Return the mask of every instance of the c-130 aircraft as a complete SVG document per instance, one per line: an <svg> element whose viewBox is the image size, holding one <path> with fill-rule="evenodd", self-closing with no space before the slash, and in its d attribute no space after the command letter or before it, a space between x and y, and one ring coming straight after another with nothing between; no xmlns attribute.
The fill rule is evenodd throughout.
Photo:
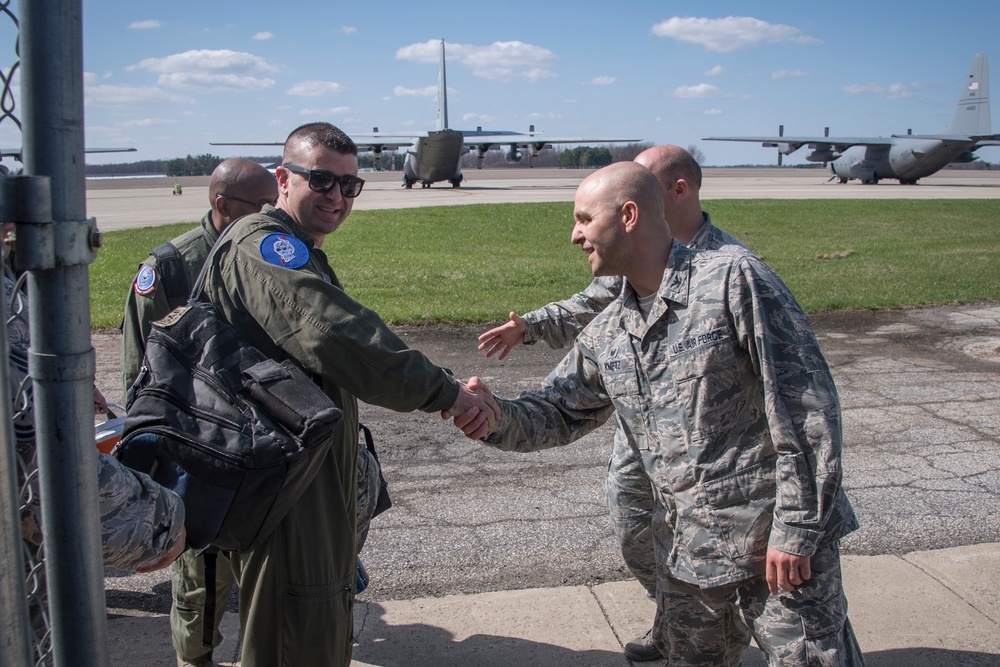
<svg viewBox="0 0 1000 667"><path fill-rule="evenodd" d="M762 142L763 147L777 147L780 155L789 155L805 145L814 150L805 159L812 162L831 162L832 178L844 183L856 178L865 184L876 184L882 179L898 179L902 185L916 184L919 179L935 173L950 163L965 163L979 159L973 151L985 146L1000 146L1000 134L991 133L988 62L985 52L975 56L950 126L936 133L895 135L884 137L787 136L731 137L709 137L704 140L719 141Z"/></svg>
<svg viewBox="0 0 1000 667"><path fill-rule="evenodd" d="M508 163L519 163L527 150L529 162L543 149L555 144L622 143L638 143L639 139L551 138L535 132L533 124L527 133L512 131L484 131L480 126L475 130L456 130L449 128L448 117L445 57L445 42L441 39L438 87L438 118L437 129L412 135L379 134L376 127L373 134L350 134L351 138L360 150L371 150L374 156L377 169L380 165L383 151L406 148L403 170L403 186L409 189L419 182L425 189L436 182L446 181L458 189L464 179L460 164L463 155L475 149L477 155L477 168L481 168L483 158L491 149L509 147L504 157ZM256 143L241 143L228 142L209 144L215 146L282 146L282 142Z"/></svg>

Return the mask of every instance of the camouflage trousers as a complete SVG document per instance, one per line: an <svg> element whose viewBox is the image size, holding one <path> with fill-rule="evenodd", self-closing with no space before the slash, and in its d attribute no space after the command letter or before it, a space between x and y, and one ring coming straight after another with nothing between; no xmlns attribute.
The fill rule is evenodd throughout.
<svg viewBox="0 0 1000 667"><path fill-rule="evenodd" d="M212 646L208 647L203 644L206 596L205 557L188 548L171 566L172 602L170 616L172 642L177 656L186 662L193 662L211 652L223 639L219 629L228 603L235 578L228 554L220 553L216 559L216 597L214 618L206 620L212 624Z"/></svg>
<svg viewBox="0 0 1000 667"><path fill-rule="evenodd" d="M661 619L652 636L672 667L737 667L752 637L765 654L771 667L863 667L865 663L847 615L847 601L843 591L838 544L821 545L811 560L812 578L791 593L770 594L765 578L761 576L742 583L703 589L665 575L661 576L657 604Z"/></svg>
<svg viewBox="0 0 1000 667"><path fill-rule="evenodd" d="M626 565L632 574L643 586L650 598L655 598L656 586L656 566L652 530L654 499L652 484L644 469L641 458L630 445L620 427L616 426L611 456L609 461L606 479L607 499L611 521Z"/></svg>

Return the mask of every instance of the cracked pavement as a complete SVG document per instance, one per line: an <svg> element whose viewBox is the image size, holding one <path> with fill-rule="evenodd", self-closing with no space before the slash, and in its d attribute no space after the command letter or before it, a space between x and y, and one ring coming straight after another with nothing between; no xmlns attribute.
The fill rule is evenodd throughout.
<svg viewBox="0 0 1000 667"><path fill-rule="evenodd" d="M843 405L845 486L863 527L842 542L844 554L892 554L997 541L1000 529L1000 369L1000 302L884 311L841 311L811 314L810 319L833 371ZM362 420L372 429L395 506L373 521L363 558L372 580L364 596L366 602L563 585L589 585L628 578L611 531L605 503L604 478L612 431L608 424L570 446L529 454L504 453L470 442L436 414L402 414L362 405ZM490 326L395 327L404 340L462 378L477 374L506 396L537 385L563 356L543 344L518 348L505 361L487 360L476 349L476 336ZM167 573L108 578L108 606L120 613L166 612L170 605ZM120 400L117 333L95 333L94 344L98 352L98 383L113 400Z"/></svg>

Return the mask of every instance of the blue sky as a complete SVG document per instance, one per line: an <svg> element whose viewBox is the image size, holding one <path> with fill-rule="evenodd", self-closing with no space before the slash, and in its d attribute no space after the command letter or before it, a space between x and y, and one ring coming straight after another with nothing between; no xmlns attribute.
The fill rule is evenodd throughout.
<svg viewBox="0 0 1000 667"><path fill-rule="evenodd" d="M263 2L91 0L83 3L86 143L91 146L135 146L137 154L87 156L92 164L213 153L225 156L269 151L209 146L210 141L283 141L288 132L304 122L327 120L354 134L378 129L398 134L435 128L437 65L434 40L446 39L448 55L449 121L455 129L526 130L530 124L551 136L632 137L656 143L697 144L709 165L769 162L775 153L760 146L700 141L708 135L772 134L783 123L787 134L822 134L825 125L837 136L939 131L949 124L961 86L977 51L1000 57L1000 3L957 0L945 4L920 2L702 2L680 11L676 3L654 2L411 2ZM0 67L6 72L14 61L12 31L5 19L0 27ZM20 136L12 122L0 122L0 145L20 145ZM980 152L990 162L1000 162L997 148Z"/></svg>

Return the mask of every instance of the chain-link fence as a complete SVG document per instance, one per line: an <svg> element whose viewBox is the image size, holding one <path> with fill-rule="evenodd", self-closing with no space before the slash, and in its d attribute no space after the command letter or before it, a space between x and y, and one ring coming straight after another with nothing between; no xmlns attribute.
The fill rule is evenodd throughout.
<svg viewBox="0 0 1000 667"><path fill-rule="evenodd" d="M44 551L44 541L41 531L41 514L34 426L32 387L28 371L27 347L30 340L26 293L26 276L15 277L10 264L5 261L3 278L7 317L5 321L7 336L9 363L4 367L4 378L11 386L12 406L10 418L13 425L18 492L18 508L20 517L25 580L25 607L22 612L28 615L34 665L50 664L52 656L52 629L47 608ZM5 235L3 241L5 249L9 251L11 238Z"/></svg>

